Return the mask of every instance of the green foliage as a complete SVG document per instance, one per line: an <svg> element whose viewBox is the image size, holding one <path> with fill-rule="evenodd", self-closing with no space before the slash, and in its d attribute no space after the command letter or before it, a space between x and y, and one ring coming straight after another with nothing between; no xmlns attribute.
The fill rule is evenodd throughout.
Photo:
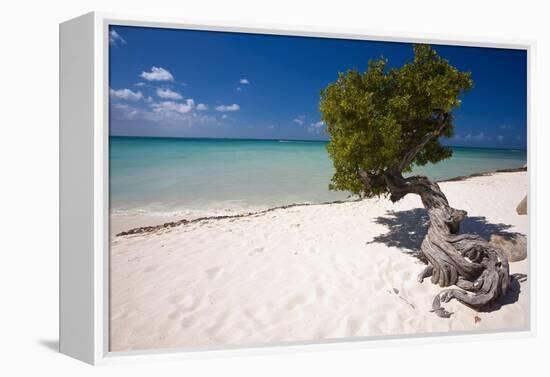
<svg viewBox="0 0 550 377"><path fill-rule="evenodd" d="M320 110L330 138L327 148L336 170L329 188L335 190L344 190L368 196L384 194L388 191L382 181L367 187L359 180L358 172L362 170L376 174L398 167L407 152L418 146L425 135L437 129L441 123L439 115L445 113L449 115L440 136L451 137L454 133L451 111L460 105L459 96L473 86L469 72L461 72L440 56L428 45L414 45L414 61L396 69L387 69L387 59L369 60L368 70L362 74L353 69L339 75L337 81L328 85L321 93ZM428 163L436 163L451 156L453 150L442 145L437 136L422 148L403 171L409 172L413 165L424 165Z"/></svg>

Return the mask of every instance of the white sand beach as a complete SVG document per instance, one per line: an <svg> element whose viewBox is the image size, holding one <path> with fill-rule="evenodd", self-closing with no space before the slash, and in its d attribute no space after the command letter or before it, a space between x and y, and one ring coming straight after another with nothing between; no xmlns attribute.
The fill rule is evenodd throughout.
<svg viewBox="0 0 550 377"><path fill-rule="evenodd" d="M111 238L111 305L110 346L112 351L170 348L194 348L376 336L458 331L479 331L526 328L529 316L529 279L507 295L501 304L486 312L477 312L454 301L444 305L454 313L450 319L440 318L430 312L433 297L442 289L426 279L421 285L415 278L424 266L413 254L418 249L424 234L426 215L417 196L409 195L395 205L384 198L334 204L300 206L239 218L207 220L141 234ZM468 218L462 223L462 231L477 233L487 238L492 234L520 233L528 235L528 217L517 215L515 208L528 191L527 172L495 173L495 174L439 184L453 207L468 211ZM124 230L145 222L112 217L113 229ZM510 264L512 273L528 273L528 259Z"/></svg>

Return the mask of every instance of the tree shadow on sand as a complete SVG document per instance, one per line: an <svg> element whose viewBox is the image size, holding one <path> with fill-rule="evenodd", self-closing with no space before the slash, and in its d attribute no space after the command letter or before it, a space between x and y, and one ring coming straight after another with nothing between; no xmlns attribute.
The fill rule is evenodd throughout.
<svg viewBox="0 0 550 377"><path fill-rule="evenodd" d="M420 250L421 244L427 232L428 226L428 216L426 210L422 208L415 208L415 209L403 211L387 211L386 215L375 218L374 221L378 224L384 225L388 228L388 232L375 237L365 244L382 243L388 246L400 248L403 252L416 258L426 264L426 260ZM492 233L509 239L524 234L509 231L512 225L500 223L499 224L488 222L486 217L482 216L469 216L461 222L460 229L460 233L477 234L488 241ZM527 276L523 274L513 274L511 284L506 295L499 300L483 310L488 312L498 310L501 306L513 303L517 301L520 293L520 283L526 280Z"/></svg>
<svg viewBox="0 0 550 377"><path fill-rule="evenodd" d="M376 243L383 243L387 245L404 249L406 253L413 254L419 252L421 244L426 234L428 227L428 216L426 210L422 208L415 208L415 209L403 211L387 211L386 215L377 217L374 221L378 224L386 226L389 231L385 234L374 237L374 239L366 244ZM460 233L465 233L476 234L488 240L493 233L507 238L511 238L523 234L507 231L513 226L507 224L499 223L497 224L488 222L485 216L469 216L461 222L460 229Z"/></svg>

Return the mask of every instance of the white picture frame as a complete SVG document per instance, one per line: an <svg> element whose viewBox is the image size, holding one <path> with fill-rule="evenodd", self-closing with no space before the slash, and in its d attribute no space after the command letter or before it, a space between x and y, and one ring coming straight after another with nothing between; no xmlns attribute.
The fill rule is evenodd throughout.
<svg viewBox="0 0 550 377"><path fill-rule="evenodd" d="M528 79L528 140L533 140L535 131L531 121L531 75L535 45L533 41L497 40L476 37L459 37L372 32L361 30L336 29L328 30L305 26L237 24L139 17L116 14L93 12L60 24L60 352L91 364L109 364L123 362L144 361L274 353L380 346L391 344L416 344L440 342L529 337L535 335L534 304L531 299L530 321L523 331L480 333L453 333L359 338L355 337L337 341L266 344L245 348L227 347L205 350L158 350L127 352L109 352L108 341L109 328L108 313L109 274L108 119L108 69L109 25L117 25L268 34L402 42L416 42L468 46L524 49L527 53ZM536 208L532 204L536 199L532 172L535 167L533 143L528 142L530 239L534 239L532 222ZM529 243L529 263L530 297L534 297L534 265L537 256Z"/></svg>

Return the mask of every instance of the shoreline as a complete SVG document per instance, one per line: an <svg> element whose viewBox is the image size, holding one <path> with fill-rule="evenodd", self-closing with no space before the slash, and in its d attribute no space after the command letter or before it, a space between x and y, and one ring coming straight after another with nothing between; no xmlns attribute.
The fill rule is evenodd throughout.
<svg viewBox="0 0 550 377"><path fill-rule="evenodd" d="M164 222L153 225L139 226L120 232L115 232L114 237L118 237L139 234L156 232L165 229L173 228L182 225L186 225L205 221L216 220L235 219L253 216L260 216L278 210L306 206L319 206L335 204L339 204L359 202L364 199L358 198L350 200L339 200L327 202L313 203L293 203L277 206L255 211L250 211L227 215L202 216L194 219L181 219L173 221ZM478 177L484 177L504 173L511 173L527 171L527 166L517 168L501 169L493 171L475 173L465 176L459 176L443 180L437 181L437 183L454 182L458 182L467 180ZM114 215L122 217L124 215ZM112 213L109 217L113 217Z"/></svg>
<svg viewBox="0 0 550 377"><path fill-rule="evenodd" d="M525 166L517 168L501 169L497 169L499 170L485 172L475 173L465 176L459 176L443 180L437 181L435 181L439 183L444 182L452 182L463 181L471 178L478 177L488 176L493 175L499 173L511 173L518 172L527 171L527 165L525 165Z"/></svg>

